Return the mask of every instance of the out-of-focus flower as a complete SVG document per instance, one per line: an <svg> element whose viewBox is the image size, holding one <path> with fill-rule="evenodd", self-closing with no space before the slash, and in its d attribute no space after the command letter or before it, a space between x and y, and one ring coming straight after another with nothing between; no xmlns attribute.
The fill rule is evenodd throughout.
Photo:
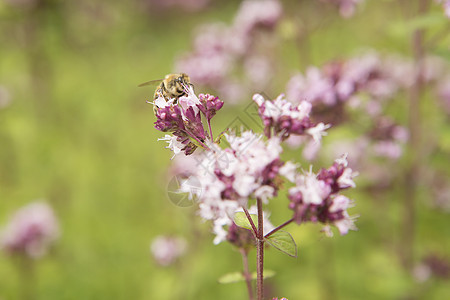
<svg viewBox="0 0 450 300"><path fill-rule="evenodd" d="M0 85L0 109L5 107L9 105L11 101L11 97L9 92L5 87Z"/></svg>
<svg viewBox="0 0 450 300"><path fill-rule="evenodd" d="M258 27L271 28L276 25L278 21L282 15L282 7L278 0L246 0L241 3L241 6L235 18L234 23L234 27L246 33L248 33Z"/></svg>
<svg viewBox="0 0 450 300"><path fill-rule="evenodd" d="M444 109L448 116L449 114L450 116L450 75L448 78L444 78L443 80L438 83L437 90L437 95L440 101L440 106Z"/></svg>
<svg viewBox="0 0 450 300"><path fill-rule="evenodd" d="M375 122L372 130L368 133L368 137L370 138L373 143L373 152L376 156L388 158L393 160L398 159L402 155L403 151L403 146L407 141L409 137L409 134L406 128L396 124L390 119L386 117L380 117Z"/></svg>
<svg viewBox="0 0 450 300"><path fill-rule="evenodd" d="M450 18L450 0L435 0L435 2L442 4L442 6L444 10L444 12L447 18Z"/></svg>
<svg viewBox="0 0 450 300"><path fill-rule="evenodd" d="M38 258L44 255L53 242L58 238L60 233L58 223L51 207L47 204L43 202L33 202L18 210L12 217L8 224L2 229L0 244L3 249L10 253L26 255L33 258Z"/></svg>
<svg viewBox="0 0 450 300"><path fill-rule="evenodd" d="M282 12L282 7L278 0L247 0L242 2L232 24L228 26L221 24L209 24L200 28L197 32L193 44L193 50L182 55L175 63L175 69L188 73L195 84L207 86L220 93L221 97L230 102L238 102L243 95L244 87L251 84L253 89L258 88L263 89L270 80L274 66L264 53L269 44L266 39L263 47L261 43L257 43L261 37L263 32L265 36L272 31L281 18ZM246 76L235 77L235 75L243 72ZM260 47L253 47L256 43Z"/></svg>
<svg viewBox="0 0 450 300"><path fill-rule="evenodd" d="M285 99L283 93L273 101L265 100L260 94L254 94L253 99L257 104L259 108L258 111L265 127L264 131L267 137L271 137L272 134L279 137L283 140L287 139L291 135L310 135L316 142L320 142L322 136L326 135L325 130L331 126L322 123L316 124L312 123L309 117L309 114L311 110L311 105L309 102L303 101L296 107Z"/></svg>
<svg viewBox="0 0 450 300"><path fill-rule="evenodd" d="M151 253L158 264L162 266L168 266L173 263L186 252L187 246L185 239L179 237L163 236L158 236L151 241L150 249Z"/></svg>
<svg viewBox="0 0 450 300"><path fill-rule="evenodd" d="M413 271L413 275L417 281L422 283L428 280L432 275L439 278L446 279L450 278L450 261L446 258L434 254L430 254L423 258L420 264L416 265Z"/></svg>
<svg viewBox="0 0 450 300"><path fill-rule="evenodd" d="M356 230L354 223L354 218L349 216L347 209L353 206L353 201L346 197L340 194L341 190L356 186L353 180L355 174L351 169L347 167L347 163L346 155L334 161L336 162L328 169L321 169L317 175L311 171L305 174L296 176L296 186L289 190L289 198L291 202L289 206L294 212L294 219L296 223L300 224L304 222L321 222L327 226L323 230L329 235L333 235L328 225L333 225L337 227L341 235L347 234L349 230Z"/></svg>

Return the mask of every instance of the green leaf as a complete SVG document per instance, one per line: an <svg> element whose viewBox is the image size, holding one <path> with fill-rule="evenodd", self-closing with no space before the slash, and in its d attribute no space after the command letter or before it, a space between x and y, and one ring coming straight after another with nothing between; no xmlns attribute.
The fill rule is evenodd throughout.
<svg viewBox="0 0 450 300"><path fill-rule="evenodd" d="M231 272L233 273L228 273L220 277L218 280L219 283L224 284L234 283L236 282L245 281L245 277L243 276L242 272Z"/></svg>
<svg viewBox="0 0 450 300"><path fill-rule="evenodd" d="M290 234L291 233L289 233L285 231L279 230L265 239L267 243L284 253L292 257L297 257L297 246L294 240Z"/></svg>
<svg viewBox="0 0 450 300"><path fill-rule="evenodd" d="M228 273L220 277L218 280L219 283L224 284L234 283L238 282L245 281L245 278L242 272L231 272L233 273ZM272 270L264 270L263 273L264 279L270 278L274 276L276 273ZM252 280L256 280L257 276L257 272L253 272L252 275Z"/></svg>
<svg viewBox="0 0 450 300"><path fill-rule="evenodd" d="M234 223L238 226L246 229L253 230L251 225L247 217L244 212L237 212L234 217ZM258 226L258 222L257 215L255 214L250 214L251 217L255 226L257 227Z"/></svg>

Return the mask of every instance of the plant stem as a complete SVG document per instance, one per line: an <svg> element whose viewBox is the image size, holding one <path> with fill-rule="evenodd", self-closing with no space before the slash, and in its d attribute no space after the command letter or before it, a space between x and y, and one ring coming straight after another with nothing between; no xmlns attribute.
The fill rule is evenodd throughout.
<svg viewBox="0 0 450 300"><path fill-rule="evenodd" d="M251 275L249 271L248 256L248 252L244 248L240 248L240 252L242 256L243 265L244 269L243 274L245 278L248 292L249 300L254 300L253 290L252 285L252 280Z"/></svg>
<svg viewBox="0 0 450 300"><path fill-rule="evenodd" d="M210 133L210 136L211 142L215 142L214 141L212 130L210 121L209 119L207 120Z"/></svg>
<svg viewBox="0 0 450 300"><path fill-rule="evenodd" d="M423 29L418 29L413 32L411 39L411 48L413 53L415 66L414 83L411 87L409 93L408 128L410 132L409 146L410 150L410 165L406 172L403 225L401 253L400 253L403 265L408 270L412 269L414 256L415 216L416 214L415 207L417 187L420 182L419 178L422 158L421 123L421 99L424 89L423 77L425 52L424 43L424 33ZM420 0L418 4L419 6L417 16L421 16L426 14L428 7L428 0Z"/></svg>
<svg viewBox="0 0 450 300"><path fill-rule="evenodd" d="M185 127L185 132L191 137L197 141L204 149L209 150L211 149L206 145L191 132L186 128Z"/></svg>
<svg viewBox="0 0 450 300"><path fill-rule="evenodd" d="M264 296L263 277L264 252L264 242L263 221L263 217L262 202L261 198L257 198L258 221L257 242L257 299L262 300Z"/></svg>
<svg viewBox="0 0 450 300"><path fill-rule="evenodd" d="M17 265L20 277L21 285L21 294L19 299L26 300L34 300L36 291L35 281L34 266L34 261L30 258L25 255L17 258Z"/></svg>
<svg viewBox="0 0 450 300"><path fill-rule="evenodd" d="M287 225L294 221L294 220L292 217L291 219L285 222L274 229L264 236L266 238L270 236Z"/></svg>
<svg viewBox="0 0 450 300"><path fill-rule="evenodd" d="M251 225L253 234L254 234L255 239L258 239L258 231L252 219L250 214L246 208L244 207L243 206L243 210L248 220Z"/></svg>

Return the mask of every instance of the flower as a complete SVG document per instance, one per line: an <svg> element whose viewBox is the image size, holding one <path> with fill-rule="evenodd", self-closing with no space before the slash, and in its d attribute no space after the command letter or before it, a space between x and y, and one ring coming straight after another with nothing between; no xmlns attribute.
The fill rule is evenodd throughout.
<svg viewBox="0 0 450 300"><path fill-rule="evenodd" d="M317 175L311 171L302 175L298 175L295 182L297 184L289 190L290 207L294 212L294 219L299 225L303 222L320 222L326 225L323 230L328 236L333 236L329 226L331 224L338 228L341 235L347 234L349 230L356 230L354 223L354 218L349 216L347 209L353 206L353 201L346 197L340 194L340 191L354 186L353 177L357 175L348 167L346 155L336 159L335 163L328 169L321 169Z"/></svg>
<svg viewBox="0 0 450 300"><path fill-rule="evenodd" d="M282 150L279 138L274 137L266 141L262 141L262 136L249 131L244 131L239 137L230 132L224 135L229 147L225 149L219 148L216 144L208 143L210 151L206 151L199 155L195 156L198 161L197 169L192 170L191 176L195 176L202 186L201 190L188 190L199 202L199 213L202 218L213 221L213 231L216 236L214 243L219 243L227 237L227 231L223 228L231 225L234 213L238 208L247 206L248 200L260 197L265 203L277 194L279 186L277 178L284 163L279 158Z"/></svg>
<svg viewBox="0 0 450 300"><path fill-rule="evenodd" d="M218 110L222 109L223 103L217 97L201 94L199 98L195 94L192 86L186 86L185 88L187 95L174 99L167 100L162 97L160 97L153 102L156 112L156 117L155 128L163 132L171 132L171 134L157 140L163 140L169 143L168 148L174 152L174 156L184 151L185 155L191 155L198 146L205 148L205 141L209 138L206 133L202 122L201 113L203 113L209 122Z"/></svg>
<svg viewBox="0 0 450 300"><path fill-rule="evenodd" d="M201 102L197 105L201 112L204 114L208 121L212 119L211 118L215 116L216 112L220 110L223 106L224 102L219 99L219 98L209 94L200 94L199 97L199 102Z"/></svg>
<svg viewBox="0 0 450 300"><path fill-rule="evenodd" d="M450 18L450 0L435 0L435 2L440 3L441 3L444 10L445 16L448 18Z"/></svg>
<svg viewBox="0 0 450 300"><path fill-rule="evenodd" d="M275 26L281 17L282 13L282 7L279 1L275 0L262 0L258 1L252 0L247 0L242 2L234 21L234 27L239 28L244 32L248 33L259 27L271 28Z"/></svg>
<svg viewBox="0 0 450 300"><path fill-rule="evenodd" d="M162 236L158 236L151 241L150 249L151 253L158 264L162 266L168 266L173 263L186 252L187 244L184 238L178 237Z"/></svg>
<svg viewBox="0 0 450 300"><path fill-rule="evenodd" d="M162 140L163 141L167 141L168 145L166 148L169 148L174 154L171 159L172 159L178 154L185 148L185 145L177 140L178 138L175 136L166 134L163 138L159 138L158 141Z"/></svg>
<svg viewBox="0 0 450 300"><path fill-rule="evenodd" d="M3 229L0 235L0 246L8 252L26 255L32 258L38 258L44 255L50 246L60 235L58 223L51 207L46 203L38 201L28 204L17 211L12 217L7 225Z"/></svg>
<svg viewBox="0 0 450 300"><path fill-rule="evenodd" d="M272 101L266 100L260 94L254 94L253 99L259 108L258 111L265 127L265 132L266 136L270 137L272 133L284 140L288 138L291 134L296 135L310 135L316 142L320 142L322 136L326 134L324 131L331 126L322 123L316 124L318 125L313 124L309 117L309 114L311 110L311 104L305 101L296 106L284 99L284 95L282 94Z"/></svg>

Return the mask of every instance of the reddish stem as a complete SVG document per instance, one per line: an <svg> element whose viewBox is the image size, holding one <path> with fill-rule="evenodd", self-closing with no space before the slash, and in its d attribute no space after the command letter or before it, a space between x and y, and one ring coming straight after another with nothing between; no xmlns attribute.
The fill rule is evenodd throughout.
<svg viewBox="0 0 450 300"><path fill-rule="evenodd" d="M263 277L264 252L264 242L263 223L263 219L262 200L259 198L257 198L258 221L257 242L257 299L262 300L264 296Z"/></svg>
<svg viewBox="0 0 450 300"><path fill-rule="evenodd" d="M255 238L257 239L258 233L258 231L252 219L250 214L246 208L244 207L243 206L243 210L252 228L252 232L253 232Z"/></svg>
<svg viewBox="0 0 450 300"><path fill-rule="evenodd" d="M246 283L248 292L249 300L254 300L253 290L251 280L252 280L251 275L249 270L248 257L248 252L244 248L240 248L240 252L242 256L243 265L244 269L243 273Z"/></svg>
<svg viewBox="0 0 450 300"><path fill-rule="evenodd" d="M295 220L292 217L291 219L285 222L274 229L264 236L266 238L270 236L276 232L289 224Z"/></svg>

